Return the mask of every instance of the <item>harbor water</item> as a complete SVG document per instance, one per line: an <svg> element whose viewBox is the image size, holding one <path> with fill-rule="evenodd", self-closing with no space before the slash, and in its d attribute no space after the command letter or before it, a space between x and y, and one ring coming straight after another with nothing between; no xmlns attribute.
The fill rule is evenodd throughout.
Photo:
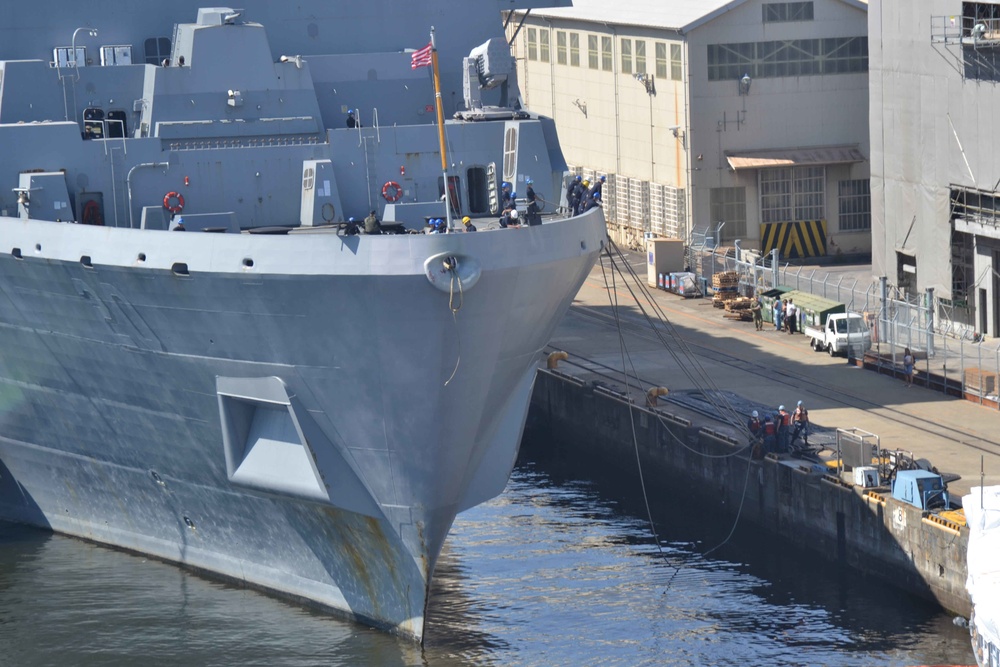
<svg viewBox="0 0 1000 667"><path fill-rule="evenodd" d="M658 488L655 480L644 479L658 540L653 536L639 479L595 479L569 457L549 457L543 443L528 442L504 495L458 516L437 570L424 648L247 590L205 579L160 562L23 527L0 523L0 664L29 667L47 665L641 665L730 666L817 665L841 666L974 664L966 630L940 609L876 581L830 565L791 544L776 543L750 526L738 525L729 540L733 519Z"/></svg>

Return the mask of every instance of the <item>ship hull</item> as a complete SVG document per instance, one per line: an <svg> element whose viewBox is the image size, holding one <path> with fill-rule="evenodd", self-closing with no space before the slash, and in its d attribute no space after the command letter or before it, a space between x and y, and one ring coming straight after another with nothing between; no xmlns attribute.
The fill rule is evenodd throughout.
<svg viewBox="0 0 1000 667"><path fill-rule="evenodd" d="M4 219L4 242L13 251L0 260L0 516L174 562L321 607L408 637L422 638L425 601L436 559L456 513L501 493L515 460L538 356L603 246L604 219L594 215L518 230L427 236L348 238L322 233L282 236L151 233ZM440 257L458 259L462 271L442 271Z"/></svg>

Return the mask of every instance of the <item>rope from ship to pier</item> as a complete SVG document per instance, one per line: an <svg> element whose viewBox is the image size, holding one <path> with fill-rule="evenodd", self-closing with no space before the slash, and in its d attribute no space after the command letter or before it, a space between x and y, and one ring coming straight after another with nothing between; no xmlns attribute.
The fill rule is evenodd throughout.
<svg viewBox="0 0 1000 667"><path fill-rule="evenodd" d="M453 371L447 380L445 381L444 386L448 385L457 373L461 360L461 331L457 324L457 313L464 305L464 291L461 278L458 271L458 261L457 257L449 256L443 262L444 269L450 272L449 301L448 307L450 309L456 333L458 353ZM455 287L457 283L458 288L459 304L455 306Z"/></svg>
<svg viewBox="0 0 1000 667"><path fill-rule="evenodd" d="M633 376L639 377L628 351L622 329L617 297L617 286L613 280L616 273L626 279L626 274L618 266L612 253L612 247L627 270L628 275L662 323L666 326L676 345L669 345L642 304L640 299L627 280L624 285L657 337L695 386L719 390L710 377L652 297L615 243L609 239L606 253L612 269L612 281L609 285L603 257L601 263L602 272L618 331L623 370L626 386L626 396L630 393L627 366L631 367ZM634 414L634 404L629 402L629 410L634 448L647 517L654 540L661 555L665 555L653 522L645 485L638 444ZM727 413L730 417L729 424L750 435L741 415L723 398L721 405L716 399L723 394L706 392L705 397L720 413ZM731 529L724 540L703 553L705 557L725 545L732 537L739 523L746 498L752 464L752 456L747 455L747 466L739 508ZM666 432L677 442L690 451L707 458L727 458L745 452L750 446L748 438L748 444L728 454L714 455L694 449L675 435L669 428L664 428ZM668 590L680 567L666 584ZM685 364L679 353L684 355L690 366ZM658 420L663 424L662 416L656 413Z"/></svg>

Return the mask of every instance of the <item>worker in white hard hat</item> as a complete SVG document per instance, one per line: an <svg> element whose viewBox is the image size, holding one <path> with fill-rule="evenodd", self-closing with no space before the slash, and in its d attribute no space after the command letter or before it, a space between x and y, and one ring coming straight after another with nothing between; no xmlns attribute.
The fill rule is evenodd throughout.
<svg viewBox="0 0 1000 667"><path fill-rule="evenodd" d="M751 458L759 459L763 454L762 449L763 425L757 410L753 410L748 421L747 427L750 434Z"/></svg>

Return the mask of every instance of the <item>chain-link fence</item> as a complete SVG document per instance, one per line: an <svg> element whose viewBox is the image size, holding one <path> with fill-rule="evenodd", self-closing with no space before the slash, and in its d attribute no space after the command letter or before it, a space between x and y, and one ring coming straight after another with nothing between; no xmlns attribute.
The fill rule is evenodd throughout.
<svg viewBox="0 0 1000 667"><path fill-rule="evenodd" d="M804 291L845 305L847 310L863 314L872 332L873 348L864 354L864 364L905 381L904 355L908 349L914 358L912 375L913 383L1000 408L1000 340L986 340L968 326L948 318L949 307L930 292L923 295L901 295L881 282L831 275L819 269L780 265L776 253L761 256L756 251L742 251L738 245L724 247L716 245L717 230L703 230L693 232L693 241L687 252L688 269L697 275L702 292L707 294L714 274L731 271L737 272L740 295L751 296L777 288Z"/></svg>

